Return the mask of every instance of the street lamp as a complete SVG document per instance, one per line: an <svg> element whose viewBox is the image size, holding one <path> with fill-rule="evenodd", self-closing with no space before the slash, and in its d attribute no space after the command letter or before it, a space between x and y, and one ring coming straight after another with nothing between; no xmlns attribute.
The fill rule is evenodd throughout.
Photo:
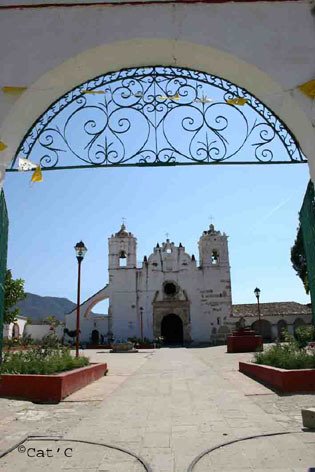
<svg viewBox="0 0 315 472"><path fill-rule="evenodd" d="M75 250L78 263L78 273L77 294L77 307L76 328L76 357L79 357L79 346L80 324L80 295L81 273L81 263L87 251L87 249L82 241L79 241L74 248Z"/></svg>
<svg viewBox="0 0 315 472"><path fill-rule="evenodd" d="M255 297L256 295L257 303L257 307L259 322L259 333L261 336L261 320L260 303L260 289L256 287L254 291Z"/></svg>

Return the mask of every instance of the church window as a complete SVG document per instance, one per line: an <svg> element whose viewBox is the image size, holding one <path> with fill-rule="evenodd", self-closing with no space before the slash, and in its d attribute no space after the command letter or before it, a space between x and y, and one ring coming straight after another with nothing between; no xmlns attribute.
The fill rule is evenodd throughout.
<svg viewBox="0 0 315 472"><path fill-rule="evenodd" d="M218 264L219 258L219 254L217 250L215 248L212 252L211 256L211 260L212 264Z"/></svg>
<svg viewBox="0 0 315 472"><path fill-rule="evenodd" d="M127 259L125 251L120 251L119 258L119 267L126 267L127 265Z"/></svg>
<svg viewBox="0 0 315 472"><path fill-rule="evenodd" d="M167 248L166 251L166 253L171 254L172 250L169 248Z"/></svg>
<svg viewBox="0 0 315 472"><path fill-rule="evenodd" d="M166 295L174 295L176 292L177 291L176 286L175 284L171 282L166 282L164 286L164 291Z"/></svg>
<svg viewBox="0 0 315 472"><path fill-rule="evenodd" d="M221 318L217 317L217 325L220 325L220 319Z"/></svg>

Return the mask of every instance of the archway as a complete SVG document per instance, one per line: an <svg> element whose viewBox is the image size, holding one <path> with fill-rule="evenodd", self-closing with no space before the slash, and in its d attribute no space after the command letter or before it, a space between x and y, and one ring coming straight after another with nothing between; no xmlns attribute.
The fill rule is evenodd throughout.
<svg viewBox="0 0 315 472"><path fill-rule="evenodd" d="M20 328L18 324L19 323L15 323L13 324L12 333L12 338L16 339L20 337Z"/></svg>
<svg viewBox="0 0 315 472"><path fill-rule="evenodd" d="M98 330L96 329L94 329L91 334L91 340L92 344L99 344L100 339L100 335Z"/></svg>
<svg viewBox="0 0 315 472"><path fill-rule="evenodd" d="M164 343L168 345L176 345L183 344L183 323L181 319L178 315L170 314L163 317L161 324L161 334L164 339Z"/></svg>
<svg viewBox="0 0 315 472"><path fill-rule="evenodd" d="M256 320L251 326L254 331L258 334L261 334L265 342L266 341L271 341L272 337L271 324L269 321L265 320Z"/></svg>
<svg viewBox="0 0 315 472"><path fill-rule="evenodd" d="M282 119L292 125L292 130L299 138L300 126L296 123L304 123L305 119L291 121L292 117L283 115L278 111L280 118L275 114L256 97L265 95L263 91L270 91L276 89L266 76L248 66L251 73L262 79L260 92L242 80L238 82L228 66L226 70L227 76L222 69L222 76L213 76L213 64L199 63L195 70L185 68L187 61L182 61L184 67L160 66L142 67L142 72L138 76L139 68L124 69L109 73L83 83L56 100L37 120L21 144L15 158L26 157L32 159L32 151L41 147L44 152L38 155L40 164L47 169L58 168L59 152L64 153L62 146L66 145L76 157L82 156L81 150L87 149L83 166L122 165L134 158L138 159L134 165L175 165L181 156L195 164L217 164L233 157L241 149L245 150L244 143L253 149L253 155L258 164L267 163L273 159L268 147L275 135L287 151L288 162L293 163L305 162L304 156L296 139ZM176 79L170 88L163 88L156 94L152 95L155 108L166 108L167 123L163 117L164 126L160 126L165 138L155 155L146 147L153 135L145 143L130 139L129 128L119 114L128 108L134 113L139 112L139 105L148 104L146 93L146 89L132 89L131 82L120 89L121 82L136 78L138 85L143 83L143 76L146 76L148 69L154 70L156 75ZM65 132L61 137L62 144L60 149L52 135L56 130L53 121L56 115L62 114L65 103L78 105L71 117L76 116L84 102L89 107L88 99L94 95L98 98L108 94L115 97L117 107L114 111L117 117L116 128L111 125L110 130L115 139L109 144L118 146L113 155L108 147L99 147L100 142L105 143L103 130L98 125L97 120L80 122L91 139L87 144L84 140L78 141L79 149L72 146L73 133ZM213 123L202 128L198 124L198 118L202 117L204 124L209 110L219 106L232 112L230 124L240 117L244 127L244 133L237 136L237 140L230 146L226 146L227 119L219 111L207 121ZM186 136L192 136L191 140L183 139L180 145L174 145L174 137L163 131L172 127L168 126L174 115L178 117L177 123L185 124ZM216 87L220 92L220 97L209 97L196 86L191 94L187 94L185 87L192 91L189 80ZM243 121L246 106L258 113L264 121L260 123ZM121 142L124 132L134 147L126 153ZM150 131L157 131L157 124L149 124L149 120L142 115L146 119L145 124ZM186 110L188 106L195 114L193 118L188 115L181 115L181 110ZM116 87L108 90L108 84L116 81ZM236 83L227 82L229 77L233 77ZM31 98L26 91L25 100ZM215 134L215 141L208 138ZM254 135L257 130L260 141ZM116 150L119 158L115 161ZM249 87L243 89L239 84ZM97 113L103 114L99 107ZM204 54L209 49L203 48ZM108 71L107 65L102 67ZM264 130L258 126L266 126ZM177 75L172 75L175 69Z"/></svg>
<svg viewBox="0 0 315 472"><path fill-rule="evenodd" d="M296 332L297 328L298 328L305 325L305 321L301 318L296 318L293 324L293 331L295 336L296 334Z"/></svg>
<svg viewBox="0 0 315 472"><path fill-rule="evenodd" d="M287 322L284 320L279 320L277 324L278 339L281 341L284 341L284 331L287 330Z"/></svg>

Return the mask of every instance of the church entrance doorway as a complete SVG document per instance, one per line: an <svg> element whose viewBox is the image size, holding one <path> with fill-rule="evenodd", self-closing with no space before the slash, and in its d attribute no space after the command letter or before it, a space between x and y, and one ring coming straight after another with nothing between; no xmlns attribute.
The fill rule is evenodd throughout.
<svg viewBox="0 0 315 472"><path fill-rule="evenodd" d="M178 315L170 314L163 317L161 324L161 334L164 339L164 343L168 345L174 345L183 344L183 324L181 319Z"/></svg>

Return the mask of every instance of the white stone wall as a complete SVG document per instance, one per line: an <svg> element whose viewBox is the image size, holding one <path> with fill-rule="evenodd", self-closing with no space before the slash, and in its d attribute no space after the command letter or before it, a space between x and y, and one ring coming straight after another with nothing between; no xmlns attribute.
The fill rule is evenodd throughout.
<svg viewBox="0 0 315 472"><path fill-rule="evenodd" d="M13 334L13 328L14 324L17 324L19 328L19 337L23 336L23 335L27 321L27 319L17 317L16 321L14 323L6 324L4 325L3 330L3 337L11 339Z"/></svg>
<svg viewBox="0 0 315 472"><path fill-rule="evenodd" d="M31 339L37 340L41 340L46 336L53 333L53 332L50 328L50 325L46 325L42 324L41 325L31 324L27 324L25 327L24 334L33 338ZM59 326L55 328L54 332L56 336L61 340L61 339L63 335L63 331L64 327L63 326Z"/></svg>

